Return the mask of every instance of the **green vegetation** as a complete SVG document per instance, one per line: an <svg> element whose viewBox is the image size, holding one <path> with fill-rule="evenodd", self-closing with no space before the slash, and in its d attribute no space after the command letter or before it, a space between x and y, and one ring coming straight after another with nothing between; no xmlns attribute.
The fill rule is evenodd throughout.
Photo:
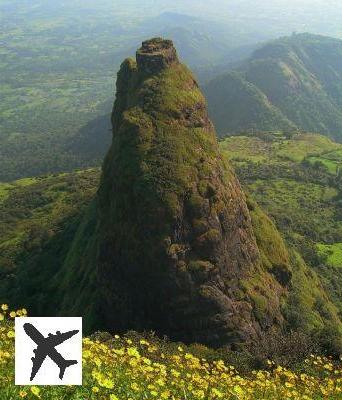
<svg viewBox="0 0 342 400"><path fill-rule="evenodd" d="M237 71L230 71L217 77L208 83L205 88L205 93L208 100L210 113L220 135L232 134L242 132L272 131L277 130L290 134L297 130L321 133L342 141L342 41L335 39L307 34L295 34L290 37L282 38L265 45L254 52L250 59L240 65Z"/></svg>
<svg viewBox="0 0 342 400"><path fill-rule="evenodd" d="M208 103L209 112L219 133L230 133L234 132L259 130L264 131L269 131L273 129L288 130L295 130L295 125L281 113L279 109L274 106L263 92L254 85L248 82L241 73L234 71L227 73L212 80L205 88L205 92Z"/></svg>
<svg viewBox="0 0 342 400"><path fill-rule="evenodd" d="M342 234L341 203L341 183L339 166L342 160L340 157L342 146L331 141L327 137L311 134L299 134L290 139L278 134L260 134L259 137L241 136L226 138L220 144L224 155L233 161L240 179L251 196L267 211L287 240L323 280L328 292L342 312L341 293L340 287L342 282L341 268L342 264L341 251ZM326 164L327 159L335 164Z"/></svg>
<svg viewBox="0 0 342 400"><path fill-rule="evenodd" d="M99 170L85 170L84 171L60 175L20 180L13 183L0 186L0 193L6 193L0 197L0 277L0 297L5 300L21 303L25 302L29 307L34 307L37 313L52 312L61 300L54 287L56 275L64 261L80 221L94 195L98 182ZM63 280L58 278L60 287Z"/></svg>
<svg viewBox="0 0 342 400"><path fill-rule="evenodd" d="M319 255L323 257L325 259L329 266L340 268L342 267L342 243L335 243L330 245L324 244L318 244L317 246L319 251Z"/></svg>

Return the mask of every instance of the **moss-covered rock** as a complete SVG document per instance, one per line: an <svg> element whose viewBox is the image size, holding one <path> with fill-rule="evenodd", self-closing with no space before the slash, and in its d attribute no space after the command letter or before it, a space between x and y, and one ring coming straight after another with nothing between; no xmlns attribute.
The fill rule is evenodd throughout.
<svg viewBox="0 0 342 400"><path fill-rule="evenodd" d="M217 345L239 343L256 339L263 329L282 325L283 319L280 309L281 298L286 295L286 282L281 281L265 266L258 247L245 197L229 164L221 158L213 126L208 118L205 101L191 72L178 61L174 47L170 41L155 39L144 42L135 60L125 60L118 75L117 95L113 113L113 143L105 161L98 197L98 234L99 246L97 270L106 326L112 330L150 329L184 341L195 341Z"/></svg>

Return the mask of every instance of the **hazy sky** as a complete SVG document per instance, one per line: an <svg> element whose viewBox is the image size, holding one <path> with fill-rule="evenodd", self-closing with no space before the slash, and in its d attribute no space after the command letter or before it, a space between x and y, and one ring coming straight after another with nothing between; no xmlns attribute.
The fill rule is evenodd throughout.
<svg viewBox="0 0 342 400"><path fill-rule="evenodd" d="M56 19L56 17L81 17L84 12L91 12L99 17L113 22L117 22L129 27L146 18L153 17L165 12L177 12L214 20L219 20L251 35L263 33L272 37L291 33L292 31L318 33L342 38L342 0L24 0L23 0L0 0L0 21L5 25L13 19L23 18L25 24L32 16L44 19ZM7 17L11 14L11 18Z"/></svg>

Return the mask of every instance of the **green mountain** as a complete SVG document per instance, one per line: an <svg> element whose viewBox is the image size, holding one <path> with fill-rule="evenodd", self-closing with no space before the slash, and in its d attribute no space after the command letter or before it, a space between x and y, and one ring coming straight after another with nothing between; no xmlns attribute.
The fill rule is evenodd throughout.
<svg viewBox="0 0 342 400"><path fill-rule="evenodd" d="M204 91L208 100L210 115L217 127L220 135L253 130L266 131L273 130L288 131L297 128L303 131L317 132L342 141L342 40L307 34L300 34L277 40L266 45L255 51L251 57L238 68L238 72L228 72L215 78L205 86Z"/></svg>
<svg viewBox="0 0 342 400"><path fill-rule="evenodd" d="M281 113L279 109L272 104L264 93L254 85L247 81L241 73L233 71L210 82L206 90L210 115L214 118L216 128L219 133L228 132L240 132L243 120L243 131L250 131L257 130L266 131L270 131L274 129L287 130L291 130L295 129L295 125Z"/></svg>
<svg viewBox="0 0 342 400"><path fill-rule="evenodd" d="M143 43L135 58L125 60L118 75L116 99L112 116L113 128L112 144L104 163L98 191L95 195L97 175L96 170L17 182L1 185L2 220L0 301L24 305L37 315L83 315L87 331L102 328L118 332L130 330L152 330L186 342L200 342L216 346L229 345L235 348L246 342L256 341L265 332L297 329L320 338L329 338L330 351L339 351L341 324L336 306L330 301L317 273L304 262L298 249L287 245L273 223L250 196L246 198L230 164L220 151L213 126L208 117L204 99L190 71L180 63L171 41L155 39Z"/></svg>
<svg viewBox="0 0 342 400"><path fill-rule="evenodd" d="M256 241L245 198L231 169L220 157L215 132L208 118L204 99L190 71L179 62L172 42L155 39L144 43L135 60L126 60L120 70L117 83L117 96L113 113L113 144L105 160L98 198L98 243L97 266L103 309L112 311L105 314L105 326L122 331L129 329L152 329L176 339L214 344L237 343L257 338L262 330L275 326L281 326L283 321L280 304L291 275L289 260L284 246L280 247L277 262L267 256L262 260ZM257 302L260 310L252 306Z"/></svg>

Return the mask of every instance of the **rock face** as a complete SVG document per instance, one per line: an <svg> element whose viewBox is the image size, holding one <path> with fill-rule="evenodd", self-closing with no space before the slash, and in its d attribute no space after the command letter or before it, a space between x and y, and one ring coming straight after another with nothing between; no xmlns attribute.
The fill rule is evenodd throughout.
<svg viewBox="0 0 342 400"><path fill-rule="evenodd" d="M265 254L259 251L244 193L229 164L223 160L220 154L213 126L208 118L205 101L191 72L179 62L171 40L154 39L145 42L137 52L136 60L128 59L124 61L118 74L116 99L112 116L113 128L112 146L105 160L97 202L98 214L98 249L97 272L102 297L101 304L107 327L112 331L143 330L150 329L187 342L200 342L216 346L226 344L236 345L257 338L261 332L284 324L280 308L281 298L286 295L286 287L291 277L286 253L277 264L278 275Z"/></svg>
<svg viewBox="0 0 342 400"><path fill-rule="evenodd" d="M142 47L137 51L136 56L136 60L138 68L142 71L149 73L158 73L163 69L175 63L178 63L178 59L176 51L171 40L164 40L160 38L155 39L142 42Z"/></svg>

